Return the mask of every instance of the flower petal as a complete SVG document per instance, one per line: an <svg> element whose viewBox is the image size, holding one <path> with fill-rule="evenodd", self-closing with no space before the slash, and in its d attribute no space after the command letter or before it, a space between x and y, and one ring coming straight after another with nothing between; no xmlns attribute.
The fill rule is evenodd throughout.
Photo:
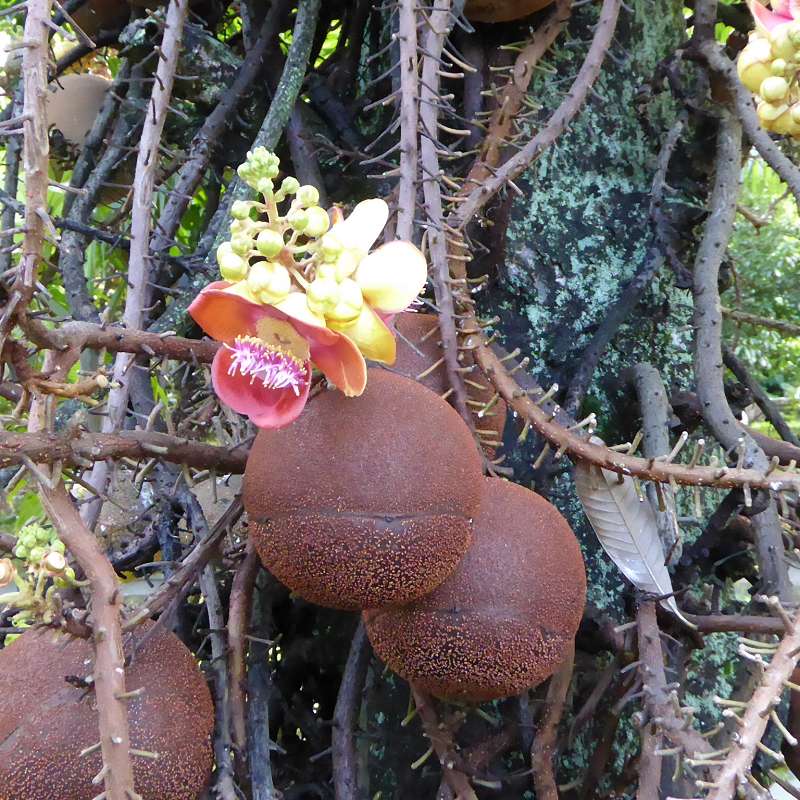
<svg viewBox="0 0 800 800"><path fill-rule="evenodd" d="M307 401L311 383L311 366L307 364L307 380L299 395L289 388L281 389L265 388L258 380L252 381L250 377L242 375L238 372L230 375L231 359L231 351L222 346L215 356L212 365L212 380L215 392L221 401L237 412L248 416L255 425L261 428L278 428L287 425L296 419L302 411Z"/></svg>
<svg viewBox="0 0 800 800"><path fill-rule="evenodd" d="M233 286L229 282L217 281L205 286L188 308L188 312L206 334L219 341L231 342L238 336L255 335L257 322L262 316L269 315L268 307L252 301L238 292L227 291Z"/></svg>
<svg viewBox="0 0 800 800"><path fill-rule="evenodd" d="M362 260L355 274L355 279L362 291L365 300L376 310L387 314L398 313L406 308L418 295L427 281L427 264L425 258L419 249L409 242L397 240L381 246Z"/></svg>
<svg viewBox="0 0 800 800"><path fill-rule="evenodd" d="M337 240L347 249L354 249L360 251L364 254L368 252L380 235L388 220L389 212L388 206L384 200L376 198L360 202L355 207L349 216L334 225L331 230Z"/></svg>
<svg viewBox="0 0 800 800"><path fill-rule="evenodd" d="M330 326L340 331L347 338L353 341L363 355L372 360L388 364L393 364L396 357L396 342L394 336L384 322L370 307L365 305L362 309L361 313L355 321L345 324L330 322Z"/></svg>
<svg viewBox="0 0 800 800"><path fill-rule="evenodd" d="M748 4L757 26L767 31L771 31L780 25L790 22L791 18L772 11L762 4L757 0L749 0Z"/></svg>
<svg viewBox="0 0 800 800"><path fill-rule="evenodd" d="M770 5L774 13L784 16L789 17L791 16L789 5L789 0L771 0Z"/></svg>
<svg viewBox="0 0 800 800"><path fill-rule="evenodd" d="M311 358L314 364L318 367L328 380L349 397L358 396L364 392L367 380L367 370L363 355L355 343L345 335L329 331L337 337L335 342L330 344L324 344L318 340L311 343Z"/></svg>

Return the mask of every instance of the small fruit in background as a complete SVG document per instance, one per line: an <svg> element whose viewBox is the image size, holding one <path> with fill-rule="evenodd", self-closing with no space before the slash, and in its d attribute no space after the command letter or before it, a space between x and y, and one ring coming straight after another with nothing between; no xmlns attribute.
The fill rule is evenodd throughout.
<svg viewBox="0 0 800 800"><path fill-rule="evenodd" d="M295 422L285 428L261 430L253 446L244 479L244 503L250 519L250 533L264 565L282 582L306 600L334 608L353 609L411 601L434 589L453 571L471 543L471 519L477 509L483 480L481 458L470 431L447 402L417 382L378 368L370 369L365 393L358 398L347 398L339 391L328 391L315 398Z"/></svg>
<svg viewBox="0 0 800 800"><path fill-rule="evenodd" d="M433 592L409 605L369 610L364 613L367 632L376 654L393 670L420 689L442 699L482 702L517 694L549 678L567 656L583 614L586 588L585 568L578 541L559 511L542 497L518 485L495 478L485 478L480 507L473 525L473 544L451 577Z"/></svg>
<svg viewBox="0 0 800 800"><path fill-rule="evenodd" d="M82 146L101 108L111 81L99 75L91 73L70 74L63 75L49 83L46 100L48 125L60 131L66 141L75 146Z"/></svg>
<svg viewBox="0 0 800 800"><path fill-rule="evenodd" d="M99 750L80 756L98 741L98 713L91 682L92 644L88 641L45 628L28 631L0 652L0 796L16 800L92 800L100 791L91 781L103 767ZM195 800L205 788L212 770L211 736L214 723L214 711L209 690L191 652L170 632L146 623L125 638L126 655L131 655L125 676L127 689L143 691L127 703L132 750L149 753L151 757L133 756L137 792L148 800Z"/></svg>

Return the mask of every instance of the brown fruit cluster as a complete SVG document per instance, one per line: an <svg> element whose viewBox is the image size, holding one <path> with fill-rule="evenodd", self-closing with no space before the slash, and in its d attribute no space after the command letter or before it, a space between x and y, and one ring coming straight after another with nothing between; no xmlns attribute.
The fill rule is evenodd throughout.
<svg viewBox="0 0 800 800"><path fill-rule="evenodd" d="M393 370L370 369L365 394L353 399L329 390L314 399L296 421L287 427L259 431L244 474L244 499L253 540L262 562L277 578L304 599L333 608L363 610L368 634L377 654L400 675L437 697L478 702L518 693L548 677L566 656L583 612L586 583L581 550L567 523L554 507L529 490L503 480L483 478L482 459L471 432L454 409L441 398L446 380L444 368L429 369L442 358L436 320L428 315L406 314L397 317L398 359ZM499 441L508 409L497 403L483 425L492 425ZM494 394L486 378L480 401L487 403Z"/></svg>
<svg viewBox="0 0 800 800"><path fill-rule="evenodd" d="M91 780L102 768L100 751L79 755L98 741L97 703L90 683L86 688L78 683L91 674L92 643L47 629L29 631L0 652L0 800L90 800L100 792ZM157 758L135 758L136 790L146 800L196 800L208 782L213 765L211 738L215 714L209 691L192 653L169 631L161 629L148 636L153 623L141 625L126 641L126 653L134 655L126 669L126 686L144 691L128 703L131 746L136 750L156 754Z"/></svg>

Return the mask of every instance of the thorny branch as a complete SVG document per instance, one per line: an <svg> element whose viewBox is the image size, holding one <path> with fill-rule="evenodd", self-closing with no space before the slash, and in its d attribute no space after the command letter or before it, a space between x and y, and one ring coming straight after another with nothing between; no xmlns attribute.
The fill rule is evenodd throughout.
<svg viewBox="0 0 800 800"><path fill-rule="evenodd" d="M742 447L745 465L765 472L770 465L765 455L752 438L740 429L724 394L721 340L722 317L718 289L719 270L733 227L739 190L741 127L733 118L726 114L721 120L717 140L716 173L709 203L711 212L696 256L694 270L694 321L696 332L694 370L703 416L716 437L726 449ZM751 518L756 535L756 547L764 590L786 599L791 592L783 551L783 543L780 524L774 503L769 502L764 510Z"/></svg>
<svg viewBox="0 0 800 800"><path fill-rule="evenodd" d="M426 28L423 40L422 74L419 97L420 147L421 180L427 221L425 233L431 264L431 277L435 291L445 364L453 404L468 426L473 427L473 420L467 404L467 393L458 352L458 336L447 251L447 240L440 182L439 153L441 149L438 133L439 108L442 103L439 93L441 57L446 39L452 25L452 14L450 0L436 0L429 15L424 15Z"/></svg>
<svg viewBox="0 0 800 800"><path fill-rule="evenodd" d="M131 247L129 255L123 324L130 329L141 328L144 321L148 295L148 287L151 274L150 243L153 192L155 184L160 142L169 107L189 0L170 0L165 22L163 39L158 52L158 65L151 95L148 101L137 157L133 194L131 225ZM108 433L120 428L124 420L130 395L134 357L130 354L119 352L114 362L113 375L114 384L107 400L107 415L103 421L103 432ZM109 468L107 462L98 462L93 469L89 481L99 493L104 493L107 485ZM99 500L86 505L83 516L93 525L102 506Z"/></svg>
<svg viewBox="0 0 800 800"><path fill-rule="evenodd" d="M729 708L730 715L735 719L738 729L732 739L732 743L723 765L708 786L711 790L707 800L731 800L739 787L752 783L760 791L764 791L749 771L759 748L764 749L761 741L768 724L776 718L774 711L800 658L800 611L796 611L790 619L775 597L769 601L785 623L785 634L767 666L759 654L754 657L756 661L761 663L762 673L757 688L741 714Z"/></svg>

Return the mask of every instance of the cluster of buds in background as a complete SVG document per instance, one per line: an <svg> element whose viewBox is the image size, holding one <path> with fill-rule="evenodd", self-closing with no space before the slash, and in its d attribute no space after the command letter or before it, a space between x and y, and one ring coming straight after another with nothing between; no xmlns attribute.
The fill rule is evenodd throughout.
<svg viewBox="0 0 800 800"><path fill-rule="evenodd" d="M797 81L800 63L800 5L793 0L772 0L771 10L756 0L751 0L750 7L757 26L751 33L749 43L740 54L737 65L739 77L743 84L756 95L758 117L763 128L774 133L800 138L800 86Z"/></svg>
<svg viewBox="0 0 800 800"><path fill-rule="evenodd" d="M60 599L56 590L78 586L75 573L66 561L64 544L53 532L34 522L23 527L18 534L14 553L17 563L9 558L0 559L0 588L16 585L16 590L0 595L0 603L20 610L12 619L12 624L23 626L32 621L51 622L60 611Z"/></svg>

